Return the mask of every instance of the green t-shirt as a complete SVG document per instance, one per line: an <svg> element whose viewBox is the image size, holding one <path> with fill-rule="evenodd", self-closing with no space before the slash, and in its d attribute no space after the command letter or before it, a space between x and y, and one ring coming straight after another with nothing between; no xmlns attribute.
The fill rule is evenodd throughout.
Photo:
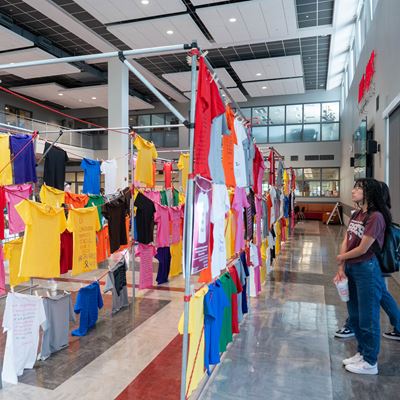
<svg viewBox="0 0 400 400"><path fill-rule="evenodd" d="M224 309L224 313L220 338L219 347L220 352L226 351L226 348L229 343L232 342L232 295L237 293L237 289L235 284L229 273L225 273L225 274L221 276L220 281L224 291L228 299L229 306Z"/></svg>
<svg viewBox="0 0 400 400"><path fill-rule="evenodd" d="M161 205L166 206L168 206L168 203L167 194L165 190L161 190L160 192L161 198Z"/></svg>
<svg viewBox="0 0 400 400"><path fill-rule="evenodd" d="M179 191L175 189L173 191L173 206L179 206Z"/></svg>
<svg viewBox="0 0 400 400"><path fill-rule="evenodd" d="M103 196L99 195L89 195L89 200L85 208L94 206L98 206L97 207L99 218L101 228L103 227L102 220L103 219L102 214L102 209L101 204L102 206L105 202Z"/></svg>

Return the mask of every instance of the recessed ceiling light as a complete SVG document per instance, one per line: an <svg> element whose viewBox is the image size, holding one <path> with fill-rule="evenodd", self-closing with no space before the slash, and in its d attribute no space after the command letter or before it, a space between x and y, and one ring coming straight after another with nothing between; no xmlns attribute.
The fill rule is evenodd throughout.
<svg viewBox="0 0 400 400"><path fill-rule="evenodd" d="M141 4L146 5L150 4L149 3L149 0L141 0Z"/></svg>
<svg viewBox="0 0 400 400"><path fill-rule="evenodd" d="M235 18L231 18L230 17L229 22L233 23L237 21L237 19Z"/></svg>
<svg viewBox="0 0 400 400"><path fill-rule="evenodd" d="M256 73L256 76L261 76L263 74L259 73Z"/></svg>
<svg viewBox="0 0 400 400"><path fill-rule="evenodd" d="M78 99L79 102L82 102L82 99Z"/></svg>
<svg viewBox="0 0 400 400"><path fill-rule="evenodd" d="M97 98L98 97L93 97L95 96L91 97L92 100L96 100Z"/></svg>
<svg viewBox="0 0 400 400"><path fill-rule="evenodd" d="M165 32L169 35L171 35L175 32L171 30L169 30Z"/></svg>
<svg viewBox="0 0 400 400"><path fill-rule="evenodd" d="M264 90L268 88L265 86L262 87L263 91Z"/></svg>
<svg viewBox="0 0 400 400"><path fill-rule="evenodd" d="M63 96L63 93L58 93L59 96Z"/></svg>
<svg viewBox="0 0 400 400"><path fill-rule="evenodd" d="M320 87L323 87L324 85L325 84L320 84Z"/></svg>
<svg viewBox="0 0 400 400"><path fill-rule="evenodd" d="M307 18L309 18L309 15L304 16Z"/></svg>

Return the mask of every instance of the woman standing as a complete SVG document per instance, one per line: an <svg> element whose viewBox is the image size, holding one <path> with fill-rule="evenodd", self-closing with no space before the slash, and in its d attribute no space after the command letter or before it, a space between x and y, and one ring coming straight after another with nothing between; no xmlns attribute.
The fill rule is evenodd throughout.
<svg viewBox="0 0 400 400"><path fill-rule="evenodd" d="M347 304L351 326L353 327L358 344L358 352L352 357L342 361L347 371L360 374L378 374L377 360L380 344L380 304L384 284L379 264L373 250L382 248L386 229L391 223L391 213L383 200L382 185L374 179L358 179L352 191L352 199L360 209L354 213L350 220L348 229L342 244L340 253L337 257L339 268L334 280L339 281L348 277L350 299Z"/></svg>

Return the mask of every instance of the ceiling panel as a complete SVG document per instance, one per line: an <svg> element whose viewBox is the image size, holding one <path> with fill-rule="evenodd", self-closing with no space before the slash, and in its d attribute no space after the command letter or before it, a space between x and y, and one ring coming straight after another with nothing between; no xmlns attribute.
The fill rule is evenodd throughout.
<svg viewBox="0 0 400 400"><path fill-rule="evenodd" d="M78 73L81 70L72 65L67 63L63 63L61 64L57 64L43 65L30 67L10 69L5 71L22 78L27 79L50 76ZM38 48L28 48L30 49L16 50L3 53L0 53L0 64L15 63L27 61L32 61L48 59L55 59L56 57Z"/></svg>
<svg viewBox="0 0 400 400"><path fill-rule="evenodd" d="M209 42L189 15L182 15L172 16L165 18L157 18L143 21L114 25L107 28L110 32L132 48L140 48L155 47L179 44L180 43L191 43L194 38L198 39L198 44L203 48L209 46ZM166 32L173 32L171 35Z"/></svg>
<svg viewBox="0 0 400 400"><path fill-rule="evenodd" d="M239 88L229 88L228 90L231 95L236 102L247 102L247 98L245 96ZM184 94L189 100L191 97L191 91L187 91L189 92L184 92ZM221 90L221 95L224 100L226 97L226 96Z"/></svg>
<svg viewBox="0 0 400 400"><path fill-rule="evenodd" d="M242 82L247 81L274 79L293 77L303 76L302 60L300 55L294 56L280 57L257 59L242 61L231 62L230 64Z"/></svg>
<svg viewBox="0 0 400 400"><path fill-rule="evenodd" d="M306 92L305 91L303 78L292 78L288 79L281 79L269 81L248 82L242 84L251 97L257 97L272 96L283 95L298 94Z"/></svg>
<svg viewBox="0 0 400 400"><path fill-rule="evenodd" d="M324 25L328 25L332 24L334 8L334 0L296 0L296 8L298 24L298 28L306 28Z"/></svg>
<svg viewBox="0 0 400 400"><path fill-rule="evenodd" d="M221 45L247 43L254 43L258 41L265 41L295 33L297 29L295 6L293 0L254 0L197 9L196 12L217 43Z"/></svg>
<svg viewBox="0 0 400 400"><path fill-rule="evenodd" d="M91 14L98 20L106 24L121 21L138 19L186 11L186 7L181 0L149 0L149 4L142 4L141 0L75 0L76 3Z"/></svg>
<svg viewBox="0 0 400 400"><path fill-rule="evenodd" d="M26 86L15 87L11 89L19 93L45 101L49 101L72 109L96 107L108 108L108 85L98 85L87 87L82 87L69 89L55 83L49 83L47 84L42 84ZM154 108L154 106L136 97L129 96L129 110L150 109Z"/></svg>
<svg viewBox="0 0 400 400"><path fill-rule="evenodd" d="M166 74L161 75L163 78L172 84L182 92L187 92L191 90L191 74L190 70L185 72L182 72ZM226 87L235 87L236 83L235 82L226 70L225 68L216 68L215 71L218 77L221 81Z"/></svg>
<svg viewBox="0 0 400 400"><path fill-rule="evenodd" d="M4 27L0 25L0 51L15 49L24 47L33 46L34 44L33 42L23 37Z"/></svg>

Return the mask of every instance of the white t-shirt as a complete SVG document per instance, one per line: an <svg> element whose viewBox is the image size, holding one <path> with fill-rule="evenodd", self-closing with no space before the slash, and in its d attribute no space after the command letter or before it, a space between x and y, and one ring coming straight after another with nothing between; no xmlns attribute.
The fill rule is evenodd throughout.
<svg viewBox="0 0 400 400"><path fill-rule="evenodd" d="M110 160L106 160L102 162L101 167L101 173L105 175L105 193L106 195L115 193L116 192L118 188L117 183L117 161L114 159Z"/></svg>
<svg viewBox="0 0 400 400"><path fill-rule="evenodd" d="M229 211L230 207L228 192L225 184L213 184L212 189L212 196L213 200L211 210L211 214L210 221L214 224L213 231L213 248L211 260L211 268L212 278L219 276L221 270L226 267L226 254L225 231L225 214Z"/></svg>
<svg viewBox="0 0 400 400"><path fill-rule="evenodd" d="M244 187L248 186L247 179L247 175L245 158L245 154L243 144L243 140L247 139L245 128L242 123L235 119L234 124L235 131L237 136L237 144L234 144L234 173L237 187Z"/></svg>
<svg viewBox="0 0 400 400"><path fill-rule="evenodd" d="M46 317L42 298L35 296L16 293L9 293L7 296L5 309L3 319L3 326L4 332L7 332L7 338L3 364L2 380L7 383L18 384L18 376L22 375L25 368L33 368L37 357L39 338L39 329L40 325L45 328Z"/></svg>
<svg viewBox="0 0 400 400"><path fill-rule="evenodd" d="M209 220L207 217L210 208L208 194L204 192L202 192L198 195L198 199L196 205L196 212L198 224L198 243L201 244L206 242L207 236L206 238L207 228L207 223Z"/></svg>
<svg viewBox="0 0 400 400"><path fill-rule="evenodd" d="M272 204L271 211L271 216L270 220L272 226L273 225L277 219L278 216L275 215L275 208L276 192L275 188L272 185L270 188L270 192L269 192Z"/></svg>
<svg viewBox="0 0 400 400"><path fill-rule="evenodd" d="M258 254L258 250L256 245L252 243L250 243L250 261L253 266L256 267L260 265L260 262Z"/></svg>

